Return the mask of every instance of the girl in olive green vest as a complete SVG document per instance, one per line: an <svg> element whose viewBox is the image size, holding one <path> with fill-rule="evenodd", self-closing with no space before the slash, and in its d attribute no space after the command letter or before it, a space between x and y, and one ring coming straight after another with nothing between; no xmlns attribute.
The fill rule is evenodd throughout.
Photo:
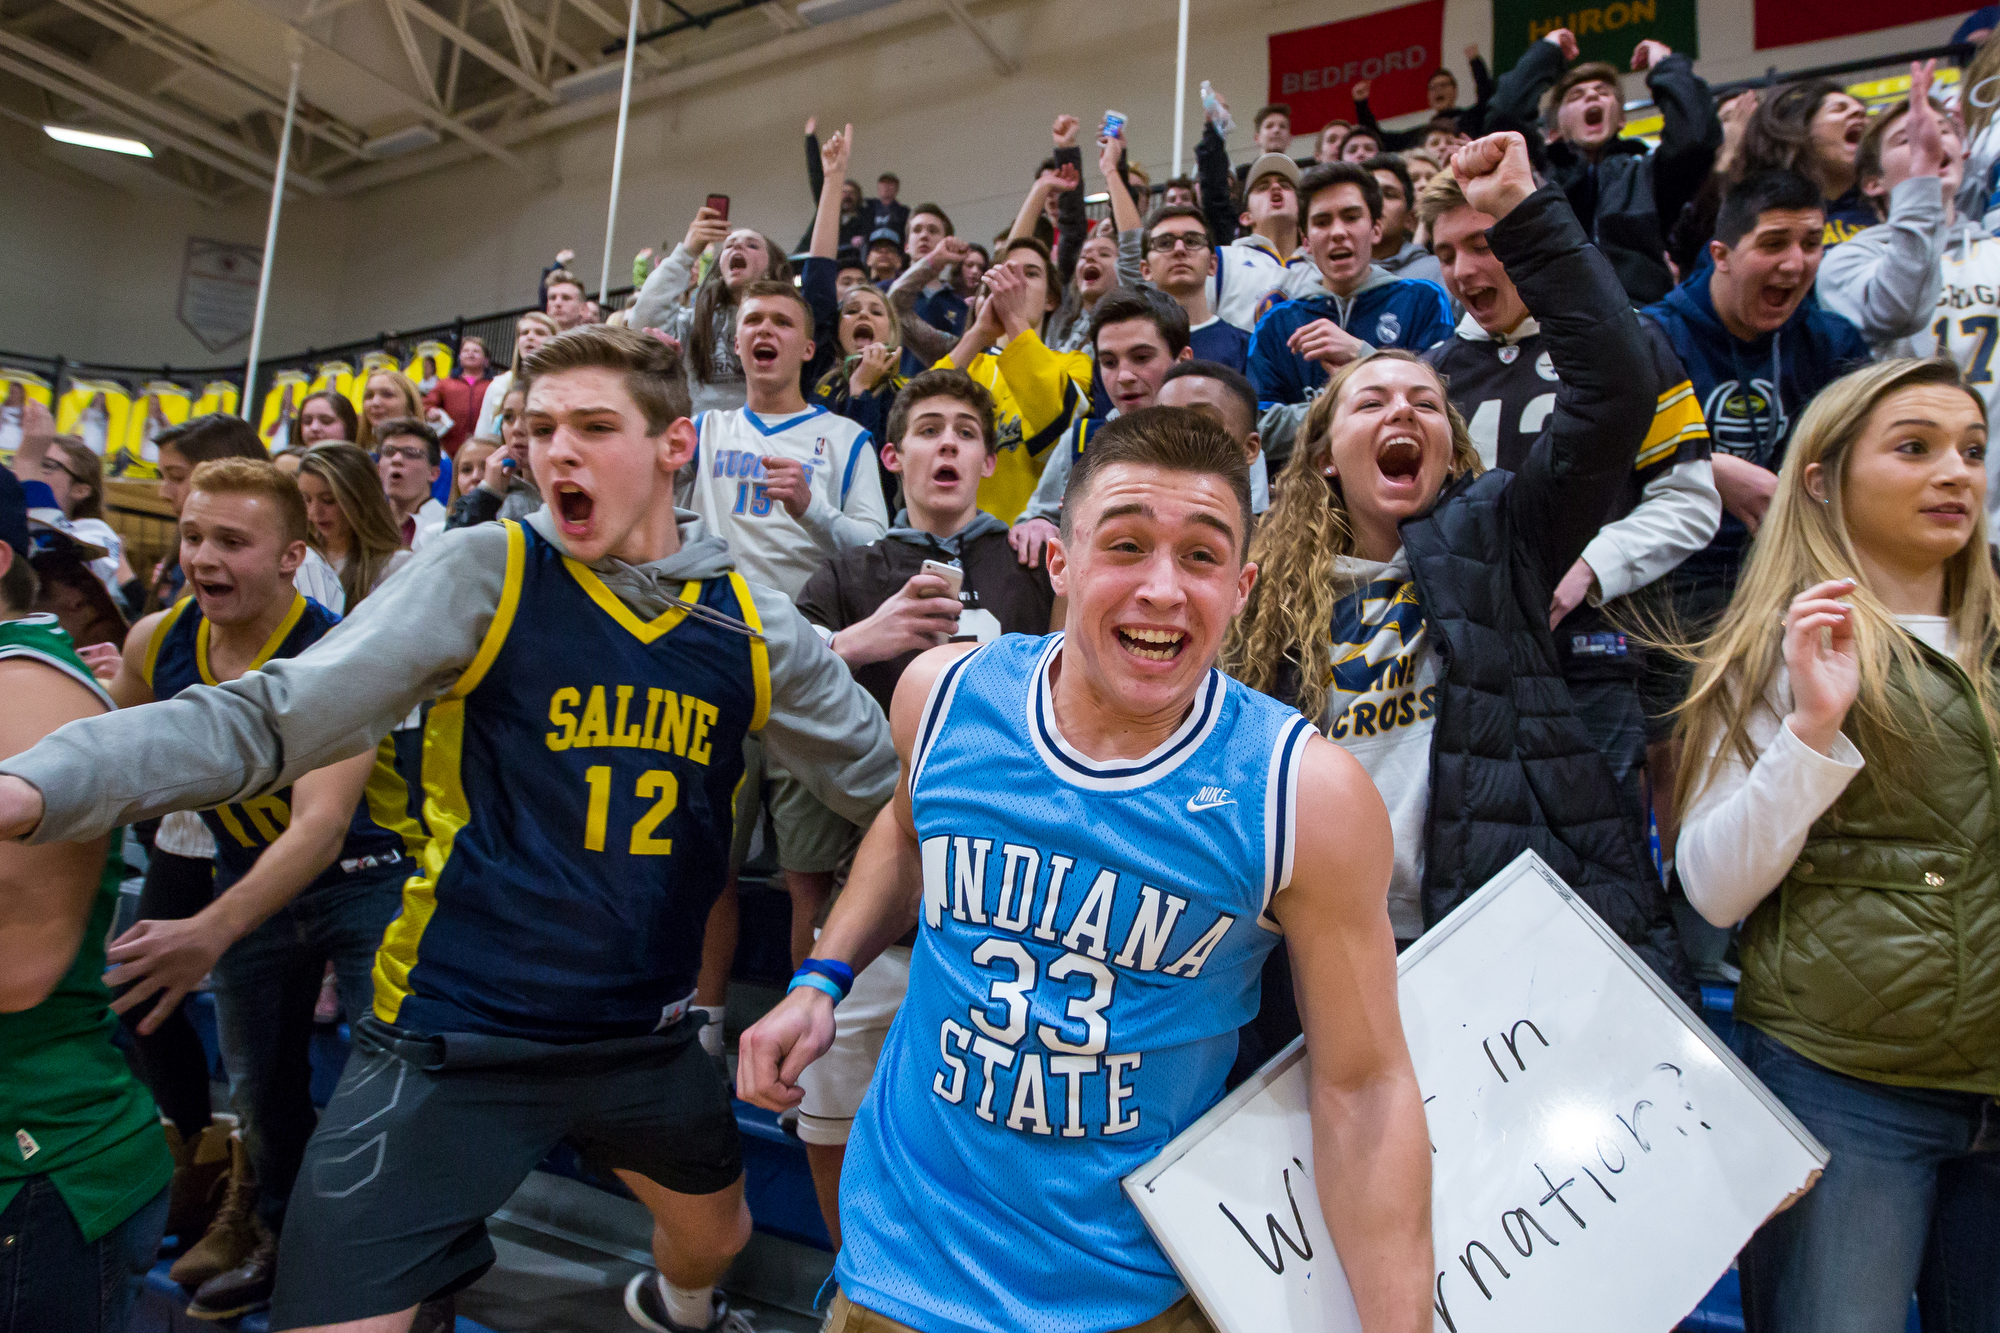
<svg viewBox="0 0 2000 1333"><path fill-rule="evenodd" d="M1987 544L1986 406L1950 362L1901 360L1870 366L1828 386L1804 413L1729 612L1706 644L1682 721L1685 744L1677 864L1691 904L1716 925L1742 924L1737 1046L1748 1065L1832 1152L1819 1184L1759 1230L1740 1259L1747 1324L1752 1333L1901 1333L1914 1289L1927 1333L1992 1333L2000 1328L2000 767L1993 744L2000 691L2000 593Z"/></svg>

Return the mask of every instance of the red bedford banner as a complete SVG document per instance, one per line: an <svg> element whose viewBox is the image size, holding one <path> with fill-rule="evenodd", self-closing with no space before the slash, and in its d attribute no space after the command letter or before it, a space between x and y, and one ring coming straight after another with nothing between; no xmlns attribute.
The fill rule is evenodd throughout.
<svg viewBox="0 0 2000 1333"><path fill-rule="evenodd" d="M1360 17L1269 36L1269 101L1290 104L1293 132L1309 135L1334 118L1353 120L1355 110L1351 89L1355 82L1370 81L1370 107L1382 119L1426 109L1425 85L1440 61L1445 0L1422 1Z"/></svg>
<svg viewBox="0 0 2000 1333"><path fill-rule="evenodd" d="M1798 0L1756 0L1754 20L1755 47L1760 50L1868 32L1921 20L1959 15L1974 7L1968 0L1900 0L1891 7L1876 0L1813 0L1808 4Z"/></svg>

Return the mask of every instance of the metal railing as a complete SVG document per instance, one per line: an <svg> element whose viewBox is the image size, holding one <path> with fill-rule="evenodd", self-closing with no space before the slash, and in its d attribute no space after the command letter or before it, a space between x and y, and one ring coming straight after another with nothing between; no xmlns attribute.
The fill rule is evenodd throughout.
<svg viewBox="0 0 2000 1333"><path fill-rule="evenodd" d="M527 306L474 317L459 316L450 322L384 333L367 338L265 358L259 361L257 381L260 386L272 385L274 374L291 369L308 373L327 361L346 361L357 366L368 352L392 352L400 364L407 364L420 343L431 340L444 341L456 349L466 336L480 338L496 371L511 366L518 318L541 307ZM142 365L112 363L0 350L0 367L30 371L51 383L53 396L59 400L69 383L79 379L107 379L134 383L162 381L183 385L198 394L205 385L226 381L241 390L245 367L242 361L210 366ZM638 289L631 286L612 290L607 304L618 308ZM252 404L243 407L248 416Z"/></svg>

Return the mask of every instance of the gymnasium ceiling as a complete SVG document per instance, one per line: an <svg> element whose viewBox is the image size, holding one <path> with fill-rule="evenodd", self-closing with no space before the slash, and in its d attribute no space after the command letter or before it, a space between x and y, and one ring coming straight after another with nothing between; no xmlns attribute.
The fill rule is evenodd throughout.
<svg viewBox="0 0 2000 1333"><path fill-rule="evenodd" d="M342 196L455 161L485 156L526 172L518 147L558 129L616 113L628 0L0 0L0 116L38 127L50 123L140 139L154 151L150 162L74 148L64 156L112 179L137 170L217 204L269 193L293 53L301 55L300 101L287 181L293 192ZM635 0L639 7L634 104L914 24L957 23L965 32L967 56L1011 73L1011 61L961 0Z"/></svg>

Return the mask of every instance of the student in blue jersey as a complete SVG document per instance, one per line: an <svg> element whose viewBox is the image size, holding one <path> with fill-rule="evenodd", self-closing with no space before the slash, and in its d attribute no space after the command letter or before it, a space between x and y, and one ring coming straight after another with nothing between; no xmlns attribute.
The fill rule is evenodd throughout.
<svg viewBox="0 0 2000 1333"><path fill-rule="evenodd" d="M139 1030L150 1035L213 971L225 1054L248 1126L248 1154L258 1182L255 1248L238 1263L200 1281L189 1310L197 1318L233 1318L269 1301L288 1198L314 1124L306 1055L324 968L332 962L345 1009L358 1017L372 1005L374 953L401 903L401 887L421 860L426 839L407 811L408 792L395 767L393 745L385 739L373 749L301 776L290 787L202 812L216 846L215 901L186 919L142 919L110 945L108 983L124 988L113 1010L140 1014ZM134 625L109 690L119 708L136 708L255 672L272 660L296 657L326 634L340 618L294 589L292 576L306 548L307 510L297 486L269 463L227 458L198 465L179 520L180 560L193 596Z"/></svg>
<svg viewBox="0 0 2000 1333"><path fill-rule="evenodd" d="M1371 260L1383 224L1383 197L1375 176L1359 164L1340 162L1316 165L1302 177L1298 189L1309 248L1325 290L1276 307L1256 324L1247 372L1265 403L1300 404L1313 397L1330 372L1378 347L1422 351L1452 334L1449 300L1442 288L1428 281L1396 278Z"/></svg>
<svg viewBox="0 0 2000 1333"><path fill-rule="evenodd" d="M319 645L218 687L193 686L168 705L86 719L0 765L0 837L69 841L171 808L260 801L314 769L371 749L415 704L433 699L426 732L427 821L435 836L376 958L374 1010L355 1024L355 1049L306 1155L282 1245L271 1327L333 1326L349 1333L402 1333L419 1302L469 1284L494 1260L483 1226L549 1149L566 1136L630 1187L653 1215L659 1275L641 1274L627 1291L628 1310L649 1330L741 1328L711 1289L749 1233L735 1123L724 1088L687 1018L707 912L725 876L743 738L752 730L835 811L860 821L891 794L895 763L882 713L782 595L749 584L694 515L672 509L673 479L696 449L684 375L673 350L640 332L588 325L553 339L526 361L532 468L549 504L522 523L484 524L432 543Z"/></svg>
<svg viewBox="0 0 2000 1333"><path fill-rule="evenodd" d="M1242 447L1203 414L1154 406L1111 422L1072 472L1049 576L1069 605L1063 634L932 649L903 673L890 714L905 778L863 843L847 888L784 1001L744 1036L737 1080L743 1097L773 1109L798 1103L802 1073L833 1041L835 1003L884 948L917 927L907 994L850 1139L841 1184L842 1240L829 1333L1009 1333L1021 1329L1189 1331L1209 1327L1118 1183L1219 1099L1264 958L1282 934L1294 946L1312 1061L1315 1184L1368 1333L1416 1329L1431 1320L1430 1166L1419 1093L1401 1032L1385 891L1393 856L1387 817L1364 773L1291 709L1246 689L1214 669L1222 639L1258 575L1243 559L1250 500Z"/></svg>
<svg viewBox="0 0 2000 1333"><path fill-rule="evenodd" d="M739 298L736 338L749 398L743 408L701 413L686 503L726 543L745 577L794 598L827 558L879 539L889 528L874 440L857 422L807 402L799 390L800 367L814 356L810 314L801 295L788 283L750 283ZM761 743L752 738L745 754L746 776L736 814L734 867L743 861L765 804L771 808L777 856L792 903L791 934L795 960L810 946L812 924L823 911L837 870L860 835L856 826L828 809L779 764L767 764ZM697 1002L712 1018L702 1035L712 1054L722 1053L722 1015L738 932L733 872L712 916Z"/></svg>

